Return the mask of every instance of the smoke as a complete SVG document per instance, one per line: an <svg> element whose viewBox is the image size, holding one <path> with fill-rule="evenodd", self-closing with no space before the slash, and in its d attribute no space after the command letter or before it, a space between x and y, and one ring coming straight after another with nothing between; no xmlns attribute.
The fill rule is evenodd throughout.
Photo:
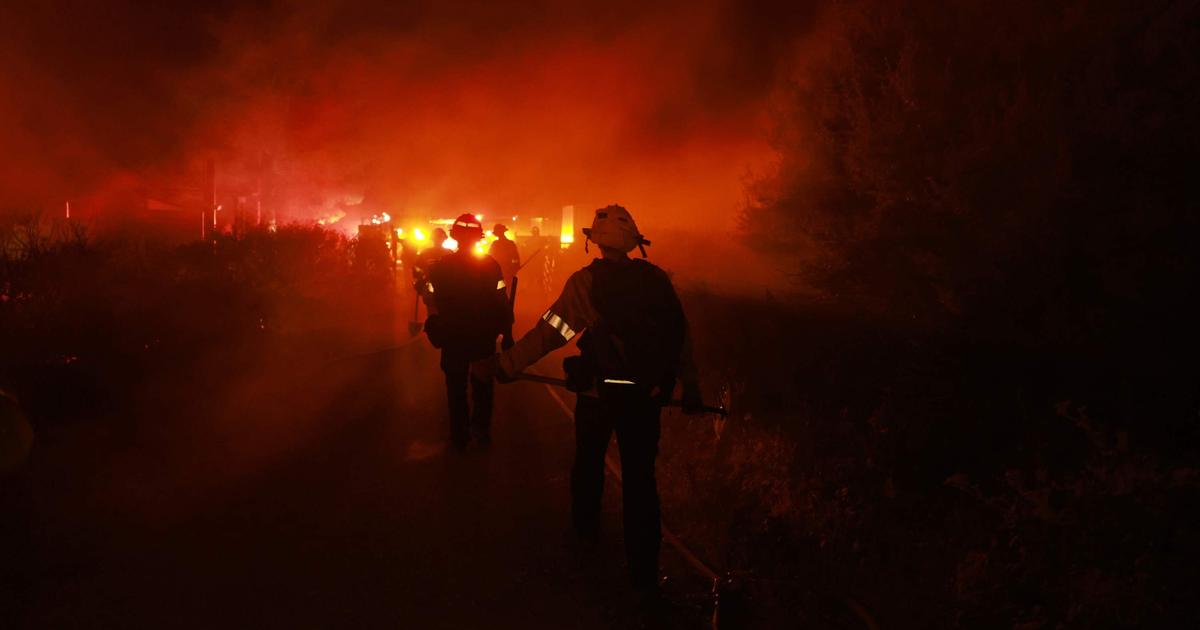
<svg viewBox="0 0 1200 630"><path fill-rule="evenodd" d="M120 177L147 186L214 159L221 187L237 195L263 188L284 216L307 218L335 200L363 196L363 211L549 213L568 202L584 209L618 201L630 207L646 227L734 227L748 177L771 163L766 106L791 43L810 30L817 10L807 6L722 2L678 3L592 2L566 8L557 3L412 2L335 6L324 3L223 3L156 10L135 2L81 3L59 1L2 10L0 78L6 86L1 96L4 208L60 207L63 199L96 193Z"/></svg>

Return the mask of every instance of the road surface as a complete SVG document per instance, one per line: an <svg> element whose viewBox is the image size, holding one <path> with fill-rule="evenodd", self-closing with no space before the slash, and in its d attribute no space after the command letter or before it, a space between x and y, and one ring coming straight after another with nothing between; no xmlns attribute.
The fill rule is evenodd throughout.
<svg viewBox="0 0 1200 630"><path fill-rule="evenodd" d="M305 366L253 363L216 387L204 381L149 384L129 422L89 421L46 430L27 475L28 500L7 598L19 628L580 628L637 627L637 616L624 579L617 484L607 485L605 537L599 549L578 549L567 532L567 484L573 439L571 422L543 385L527 383L498 387L493 446L461 453L445 450L445 405L435 352L421 339L395 350ZM702 597L693 585L676 587L684 596L670 627L703 627ZM683 564L667 556L663 565L683 577Z"/></svg>

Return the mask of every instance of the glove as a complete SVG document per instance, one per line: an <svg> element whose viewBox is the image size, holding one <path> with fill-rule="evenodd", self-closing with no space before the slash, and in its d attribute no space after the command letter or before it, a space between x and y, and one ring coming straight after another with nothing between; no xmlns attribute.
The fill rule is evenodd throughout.
<svg viewBox="0 0 1200 630"><path fill-rule="evenodd" d="M595 379L594 371L581 355L573 355L563 359L563 368L566 378L567 383L566 388L570 391L576 393L582 393L588 391L593 387Z"/></svg>
<svg viewBox="0 0 1200 630"><path fill-rule="evenodd" d="M688 415L698 415L703 413L702 407L704 406L700 389L697 383L685 383L683 388L681 406L684 413Z"/></svg>
<svg viewBox="0 0 1200 630"><path fill-rule="evenodd" d="M495 380L503 384L515 382L515 378L505 373L500 366L498 353L487 358L472 362L470 366L470 370L473 377L480 380L487 381Z"/></svg>
<svg viewBox="0 0 1200 630"><path fill-rule="evenodd" d="M663 383L658 386L653 395L656 403L661 406L665 406L670 403L676 386L677 380L673 375L672 377L665 379Z"/></svg>

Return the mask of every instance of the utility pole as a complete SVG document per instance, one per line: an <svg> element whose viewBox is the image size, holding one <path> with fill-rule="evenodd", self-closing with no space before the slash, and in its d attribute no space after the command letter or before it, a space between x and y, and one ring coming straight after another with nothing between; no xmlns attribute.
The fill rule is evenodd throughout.
<svg viewBox="0 0 1200 630"><path fill-rule="evenodd" d="M206 178L207 207L211 214L211 222L214 234L217 228L217 213L220 208L217 204L216 185L216 174L215 159L211 158L207 161Z"/></svg>

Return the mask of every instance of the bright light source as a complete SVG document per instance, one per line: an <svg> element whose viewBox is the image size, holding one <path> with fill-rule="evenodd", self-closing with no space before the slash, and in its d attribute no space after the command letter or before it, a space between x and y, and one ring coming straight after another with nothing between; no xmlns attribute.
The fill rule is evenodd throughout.
<svg viewBox="0 0 1200 630"><path fill-rule="evenodd" d="M420 228L414 228L413 233L413 237L416 241L421 242L425 241L428 238L425 232Z"/></svg>
<svg viewBox="0 0 1200 630"><path fill-rule="evenodd" d="M455 239L448 237L443 243L442 247L449 250L457 251L458 247L458 243Z"/></svg>
<svg viewBox="0 0 1200 630"><path fill-rule="evenodd" d="M574 241L574 231L573 227L574 219L574 205L568 205L562 207L562 221L560 235L560 242L563 248L569 247Z"/></svg>

